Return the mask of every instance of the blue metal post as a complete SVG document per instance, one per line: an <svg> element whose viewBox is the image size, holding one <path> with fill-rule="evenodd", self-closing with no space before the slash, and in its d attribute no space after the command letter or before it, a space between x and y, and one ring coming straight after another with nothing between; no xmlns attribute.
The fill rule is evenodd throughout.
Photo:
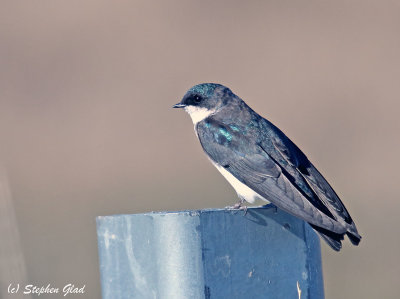
<svg viewBox="0 0 400 299"><path fill-rule="evenodd" d="M178 299L194 298L211 299L229 298L319 299L324 297L319 238L307 224L274 207L249 208L245 217L243 211L227 210L210 210L151 213L97 217L97 227L102 291L103 299L157 298Z"/></svg>

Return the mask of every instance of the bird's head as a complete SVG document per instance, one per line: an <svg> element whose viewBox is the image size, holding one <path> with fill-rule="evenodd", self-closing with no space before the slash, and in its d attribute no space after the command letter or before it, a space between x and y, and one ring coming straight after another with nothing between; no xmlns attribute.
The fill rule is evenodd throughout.
<svg viewBox="0 0 400 299"><path fill-rule="evenodd" d="M222 107L227 104L227 99L232 93L228 88L224 86L219 84L209 83L202 83L204 84L199 84L189 89L181 101L181 102L173 106L173 108L184 108L186 112L188 112L192 119L194 124L215 113Z"/></svg>

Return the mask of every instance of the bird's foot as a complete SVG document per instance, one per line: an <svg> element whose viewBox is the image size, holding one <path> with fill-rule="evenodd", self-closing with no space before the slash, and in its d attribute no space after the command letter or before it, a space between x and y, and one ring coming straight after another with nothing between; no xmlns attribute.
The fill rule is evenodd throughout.
<svg viewBox="0 0 400 299"><path fill-rule="evenodd" d="M244 217L247 213L248 206L244 205L245 200L241 198L235 205L231 206L227 206L226 209L242 210L244 211L244 215L243 215Z"/></svg>
<svg viewBox="0 0 400 299"><path fill-rule="evenodd" d="M236 209L234 210L242 209L243 207L244 199L240 198L240 199L235 205L231 206L224 207L227 209Z"/></svg>

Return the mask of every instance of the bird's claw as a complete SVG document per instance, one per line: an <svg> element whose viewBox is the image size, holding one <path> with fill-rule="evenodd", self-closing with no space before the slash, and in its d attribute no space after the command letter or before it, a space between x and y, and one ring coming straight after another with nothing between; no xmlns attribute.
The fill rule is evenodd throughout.
<svg viewBox="0 0 400 299"><path fill-rule="evenodd" d="M243 199L239 199L241 200L234 205L232 206L227 206L226 209L240 210L244 210L244 215L243 215L244 217L247 213L248 207L245 205L243 205L244 201Z"/></svg>

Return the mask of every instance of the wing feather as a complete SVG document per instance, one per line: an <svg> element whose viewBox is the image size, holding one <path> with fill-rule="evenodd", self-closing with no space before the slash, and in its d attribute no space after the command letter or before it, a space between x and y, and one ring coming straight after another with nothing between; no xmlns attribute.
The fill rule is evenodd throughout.
<svg viewBox="0 0 400 299"><path fill-rule="evenodd" d="M343 234L347 229L333 218L323 212L309 199L313 196L316 202L318 198L311 189L307 188L305 179L300 175L295 177L290 173L294 174L293 169L282 168L255 140L253 135L245 135L237 136L238 133L223 124L216 122L207 123L198 123L196 128L202 146L205 151L213 161L222 166L240 181L259 194L273 203L280 208L310 223L337 233ZM224 139L218 132L222 132L224 137L230 136ZM296 185L296 182L303 185L303 186ZM319 200L320 206L324 205Z"/></svg>
<svg viewBox="0 0 400 299"><path fill-rule="evenodd" d="M276 151L271 151L268 153L272 156L276 155L277 158L282 158L288 162L286 165L281 165L281 167L290 173L295 173L295 177L302 177L306 182L309 190L311 190L317 197L319 201L329 212L332 215L338 220L343 219L347 224L352 224L353 222L347 210L335 192L326 180L311 163L298 147L285 136L282 132L278 131L277 134L270 139Z"/></svg>

